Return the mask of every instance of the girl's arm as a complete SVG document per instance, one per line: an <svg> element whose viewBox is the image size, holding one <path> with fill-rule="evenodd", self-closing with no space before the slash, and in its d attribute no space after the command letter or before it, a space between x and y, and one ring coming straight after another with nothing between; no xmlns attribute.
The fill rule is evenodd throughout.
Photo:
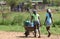
<svg viewBox="0 0 60 39"><path fill-rule="evenodd" d="M40 17L38 17L40 23L40 27L41 25Z"/></svg>
<svg viewBox="0 0 60 39"><path fill-rule="evenodd" d="M53 22L52 16L51 15L52 24Z"/></svg>
<svg viewBox="0 0 60 39"><path fill-rule="evenodd" d="M31 16L31 21L32 23L33 16Z"/></svg>
<svg viewBox="0 0 60 39"><path fill-rule="evenodd" d="M53 24L53 18L52 20L53 14L51 12L51 19Z"/></svg>
<svg viewBox="0 0 60 39"><path fill-rule="evenodd" d="M44 23L45 25L47 18L47 15Z"/></svg>

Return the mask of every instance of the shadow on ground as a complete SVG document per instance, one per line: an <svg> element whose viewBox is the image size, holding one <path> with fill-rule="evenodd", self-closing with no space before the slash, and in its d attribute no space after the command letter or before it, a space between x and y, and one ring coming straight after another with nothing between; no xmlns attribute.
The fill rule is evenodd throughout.
<svg viewBox="0 0 60 39"><path fill-rule="evenodd" d="M21 36L15 36L18 38L36 38L33 36L27 36L29 37Z"/></svg>

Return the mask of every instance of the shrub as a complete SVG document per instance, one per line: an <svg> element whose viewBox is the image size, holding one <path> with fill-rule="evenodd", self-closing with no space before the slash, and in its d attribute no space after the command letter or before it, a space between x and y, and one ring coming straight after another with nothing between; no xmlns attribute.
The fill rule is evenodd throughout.
<svg viewBox="0 0 60 39"><path fill-rule="evenodd" d="M54 24L59 25L60 25L60 21L55 21Z"/></svg>
<svg viewBox="0 0 60 39"><path fill-rule="evenodd" d="M22 25L24 19L22 15L17 15L19 16L15 16L13 21L12 21L11 25L16 25L14 24Z"/></svg>
<svg viewBox="0 0 60 39"><path fill-rule="evenodd" d="M10 14L8 13L3 13L0 17L0 25L7 25L11 24L12 20L12 18Z"/></svg>

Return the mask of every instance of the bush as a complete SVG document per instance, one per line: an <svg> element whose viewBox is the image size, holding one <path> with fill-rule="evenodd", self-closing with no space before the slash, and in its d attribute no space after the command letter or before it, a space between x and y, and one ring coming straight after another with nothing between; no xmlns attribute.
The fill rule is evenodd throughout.
<svg viewBox="0 0 60 39"><path fill-rule="evenodd" d="M7 13L3 15L5 17L3 18L1 14L0 16L0 25L14 25L18 24L19 25L23 25L23 21L27 19L25 18L30 19L28 18L27 18L29 14L28 15L24 13L19 13L15 12L17 13L13 12L12 14L12 12L9 14Z"/></svg>
<svg viewBox="0 0 60 39"><path fill-rule="evenodd" d="M55 21L54 24L59 25L60 25L60 21Z"/></svg>
<svg viewBox="0 0 60 39"><path fill-rule="evenodd" d="M9 25L13 22L12 21L8 19L4 19L4 21L2 21L2 25Z"/></svg>
<svg viewBox="0 0 60 39"><path fill-rule="evenodd" d="M0 25L10 25L12 21L12 18L10 14L8 13L3 13L0 17Z"/></svg>
<svg viewBox="0 0 60 39"><path fill-rule="evenodd" d="M22 25L24 18L22 15L17 15L19 16L15 16L13 21L12 21L11 25L16 25L14 24Z"/></svg>

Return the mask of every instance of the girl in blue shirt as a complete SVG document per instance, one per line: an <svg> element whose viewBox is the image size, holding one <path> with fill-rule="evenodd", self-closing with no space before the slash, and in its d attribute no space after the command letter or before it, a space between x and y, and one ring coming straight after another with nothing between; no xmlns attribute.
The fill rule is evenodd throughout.
<svg viewBox="0 0 60 39"><path fill-rule="evenodd" d="M48 36L49 38L51 34L50 31L50 27L53 22L52 17L52 15L50 9L47 9L46 17L45 21L46 25L46 28L48 32Z"/></svg>

